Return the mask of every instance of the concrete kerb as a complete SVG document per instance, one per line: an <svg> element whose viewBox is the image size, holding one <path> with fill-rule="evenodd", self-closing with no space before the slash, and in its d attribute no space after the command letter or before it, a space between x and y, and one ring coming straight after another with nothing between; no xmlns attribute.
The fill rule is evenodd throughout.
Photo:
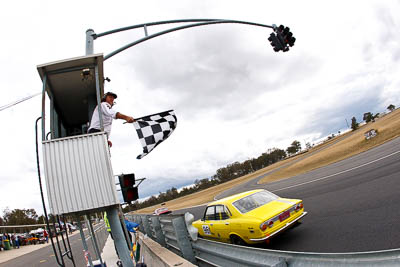
<svg viewBox="0 0 400 267"><path fill-rule="evenodd" d="M146 263L148 267L169 267L173 267L177 266L182 267L189 267L196 266L191 263L178 255L172 252L166 248L154 241L149 237L138 231L139 236L140 252L140 262ZM109 236L101 254L103 261L107 263L107 267L117 267L118 256L116 254L113 239Z"/></svg>
<svg viewBox="0 0 400 267"><path fill-rule="evenodd" d="M108 267L117 267L117 262L119 259L116 253L114 243L112 237L111 239L111 235L109 235L106 242L102 252L101 255L103 262L105 262L107 266Z"/></svg>
<svg viewBox="0 0 400 267"><path fill-rule="evenodd" d="M139 234L140 254L142 259L144 263L146 263L148 267L154 267L152 266L161 267L165 267L169 266L173 267L175 266L184 267L188 267L197 266L170 251L148 237L143 235L144 234L140 233Z"/></svg>

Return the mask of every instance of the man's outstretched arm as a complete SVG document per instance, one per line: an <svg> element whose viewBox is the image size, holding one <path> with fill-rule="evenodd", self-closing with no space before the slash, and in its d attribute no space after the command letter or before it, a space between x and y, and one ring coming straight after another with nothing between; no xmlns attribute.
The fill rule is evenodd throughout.
<svg viewBox="0 0 400 267"><path fill-rule="evenodd" d="M122 119L129 123L133 123L135 121L133 117L125 115L119 112L116 113L116 118L118 119Z"/></svg>

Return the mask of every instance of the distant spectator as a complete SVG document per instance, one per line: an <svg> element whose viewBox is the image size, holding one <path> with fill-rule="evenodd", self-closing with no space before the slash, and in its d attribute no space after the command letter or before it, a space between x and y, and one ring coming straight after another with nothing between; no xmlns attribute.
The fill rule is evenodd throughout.
<svg viewBox="0 0 400 267"><path fill-rule="evenodd" d="M70 224L68 224L69 235L70 234L72 234L72 228Z"/></svg>
<svg viewBox="0 0 400 267"><path fill-rule="evenodd" d="M15 244L18 249L20 248L19 236L15 236Z"/></svg>
<svg viewBox="0 0 400 267"><path fill-rule="evenodd" d="M46 241L47 244L48 242L48 234L46 230L44 230L43 235L45 237Z"/></svg>
<svg viewBox="0 0 400 267"><path fill-rule="evenodd" d="M11 235L11 243L14 249L16 247L16 243L15 240L15 238L16 240L15 235Z"/></svg>

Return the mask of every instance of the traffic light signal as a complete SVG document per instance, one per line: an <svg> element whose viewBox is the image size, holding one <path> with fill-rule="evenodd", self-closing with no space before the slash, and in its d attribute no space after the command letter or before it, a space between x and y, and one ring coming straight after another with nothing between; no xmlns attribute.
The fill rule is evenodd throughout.
<svg viewBox="0 0 400 267"><path fill-rule="evenodd" d="M272 33L268 39L273 47L275 52L281 51L285 52L289 51L289 47L293 46L296 40L295 36L294 38L292 32L290 32L290 28L283 25L278 26L277 28L275 25L273 27L276 34L276 37L274 33ZM277 38L277 41L273 40ZM280 43L277 46L276 43Z"/></svg>
<svg viewBox="0 0 400 267"><path fill-rule="evenodd" d="M276 33L271 33L269 38L268 39L268 40L272 46L275 52L279 52L279 51L284 49L284 47L280 40L278 39L277 35L274 34Z"/></svg>
<svg viewBox="0 0 400 267"><path fill-rule="evenodd" d="M135 176L132 172L132 174L125 174L119 175L120 186L123 197L124 202L129 203L138 199L139 198L138 191L138 187L134 187L135 183Z"/></svg>
<svg viewBox="0 0 400 267"><path fill-rule="evenodd" d="M280 25L280 27L282 26L283 30L282 31L282 35L285 45L287 44L288 45L291 47L293 46L296 39L295 37L294 39L292 32L290 32L290 28L288 27L284 27L283 25Z"/></svg>

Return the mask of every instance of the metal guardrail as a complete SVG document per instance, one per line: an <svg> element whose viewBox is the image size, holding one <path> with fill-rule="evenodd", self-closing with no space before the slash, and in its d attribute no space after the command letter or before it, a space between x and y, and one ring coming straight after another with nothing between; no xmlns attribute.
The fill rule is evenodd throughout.
<svg viewBox="0 0 400 267"><path fill-rule="evenodd" d="M298 252L280 251L240 246L207 240L200 238L195 241L190 239L185 220L183 215L163 215L159 216L151 215L125 215L128 219L140 224L140 231L160 244L165 247L196 265L209 267L210 266L266 266L283 267L288 266L292 267L311 266L400 266L400 249L380 251L351 253L318 253Z"/></svg>
<svg viewBox="0 0 400 267"><path fill-rule="evenodd" d="M188 235L186 224L182 215L166 215L162 216L148 215L126 215L125 217L129 220L131 220L139 224L139 230L163 246L191 262L196 264L196 261L192 247Z"/></svg>

